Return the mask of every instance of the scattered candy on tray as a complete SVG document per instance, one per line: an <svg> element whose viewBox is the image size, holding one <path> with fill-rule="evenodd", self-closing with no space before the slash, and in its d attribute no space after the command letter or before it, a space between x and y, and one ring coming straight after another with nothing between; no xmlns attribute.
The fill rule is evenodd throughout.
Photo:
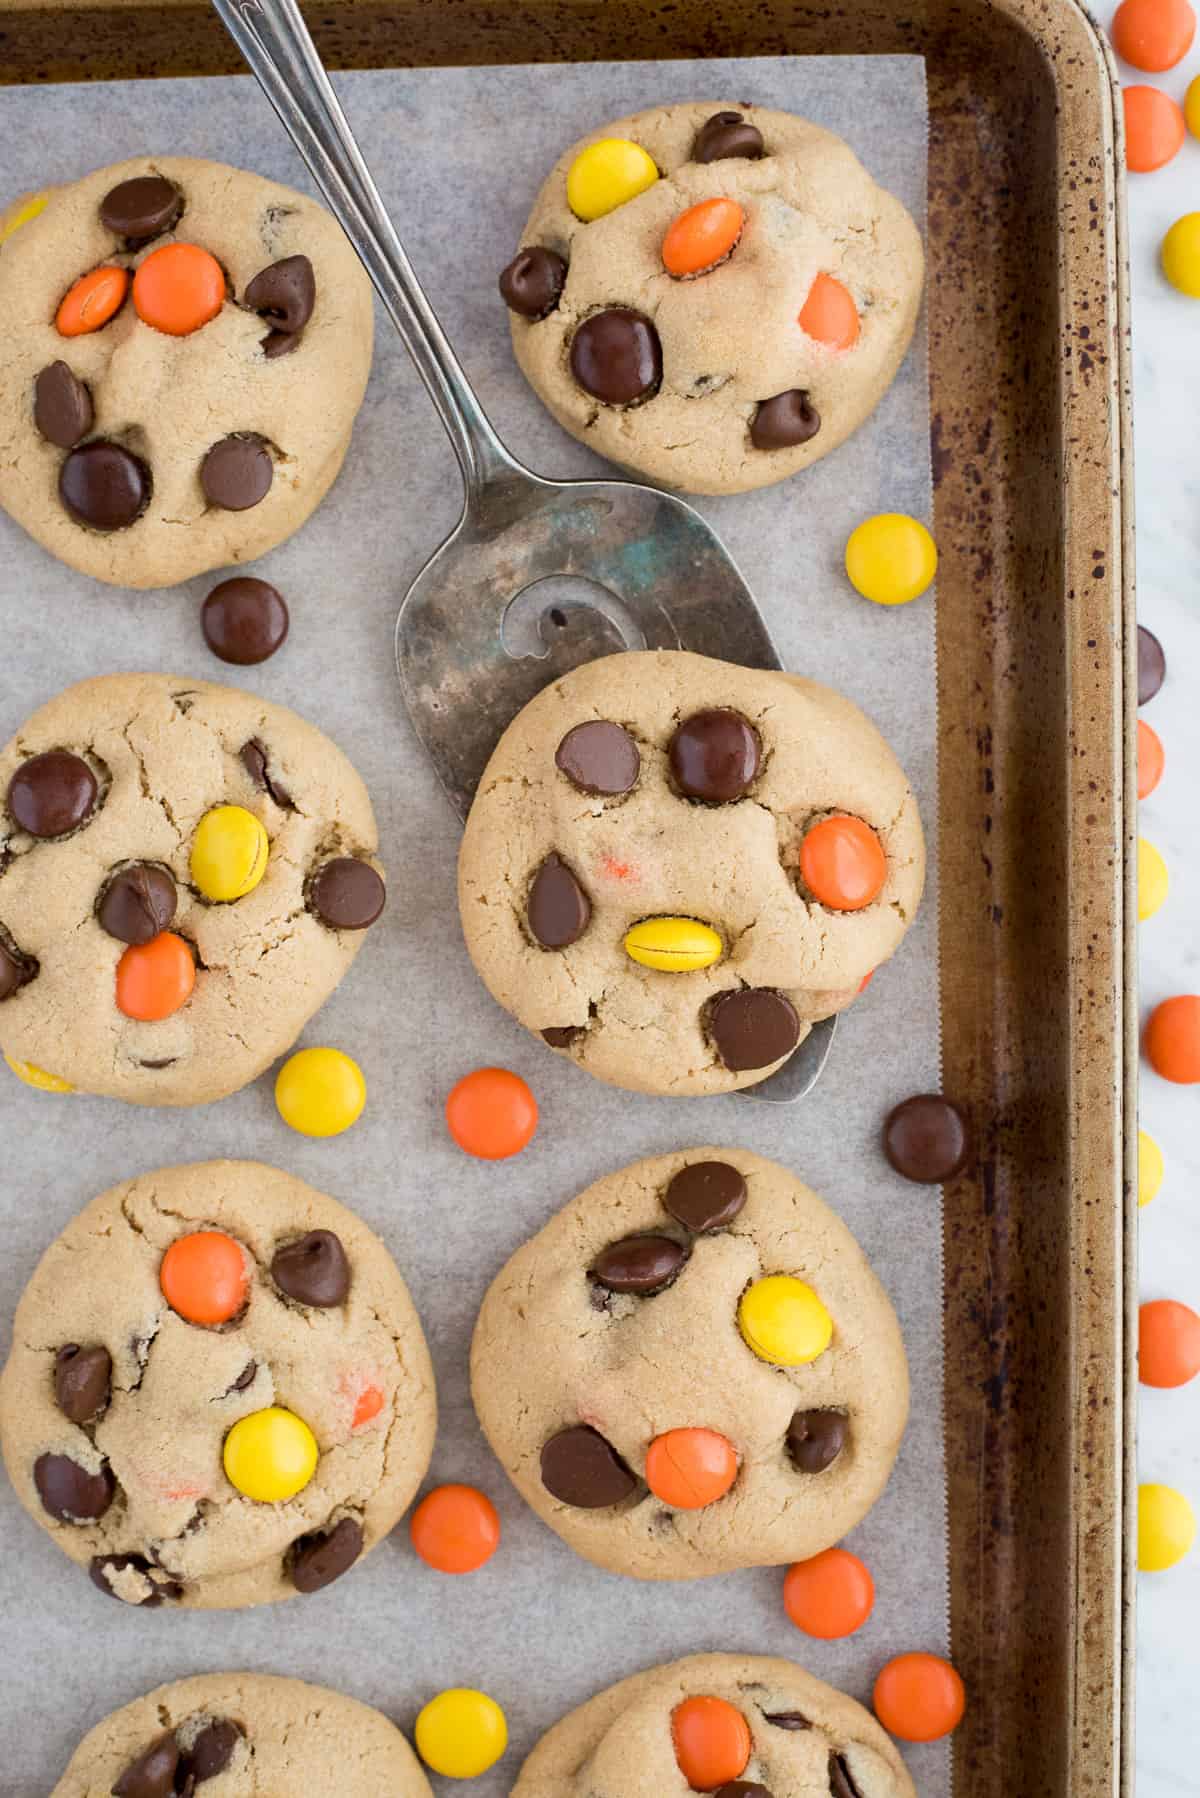
<svg viewBox="0 0 1200 1798"><path fill-rule="evenodd" d="M286 603L276 588L257 578L241 575L221 582L209 593L202 606L202 630L208 648L223 662L238 665L257 665L272 656L282 645L288 635L289 615Z"/></svg>
<svg viewBox="0 0 1200 1798"><path fill-rule="evenodd" d="M822 1355L832 1339L833 1319L811 1286L789 1275L772 1275L755 1281L742 1296L738 1310L739 1327L744 1340L758 1358L777 1366L792 1367L810 1363Z"/></svg>
<svg viewBox="0 0 1200 1798"><path fill-rule="evenodd" d="M1159 850L1145 838L1139 838L1137 872L1138 912L1139 921L1144 921L1154 916L1164 903L1168 895L1169 885L1169 876L1166 864Z"/></svg>
<svg viewBox="0 0 1200 1798"><path fill-rule="evenodd" d="M159 1281L164 1297L177 1314L196 1326L218 1328L239 1316L247 1302L250 1283L246 1249L226 1232L205 1229L178 1237L169 1245L160 1264Z"/></svg>
<svg viewBox="0 0 1200 1798"><path fill-rule="evenodd" d="M1138 1538L1137 1555L1139 1571L1148 1572L1164 1571L1178 1563L1191 1549L1196 1535L1196 1519L1191 1505L1184 1493L1163 1484L1148 1483L1138 1486Z"/></svg>
<svg viewBox="0 0 1200 1798"><path fill-rule="evenodd" d="M278 1406L270 1406L240 1419L226 1435L222 1458L226 1476L239 1493L259 1503L272 1504L289 1500L310 1483L319 1461L319 1449L310 1427L295 1414Z"/></svg>
<svg viewBox="0 0 1200 1798"><path fill-rule="evenodd" d="M784 1608L791 1622L806 1635L825 1640L841 1639L855 1633L866 1621L873 1609L875 1595L874 1582L866 1565L859 1557L843 1547L832 1547L810 1559L795 1563L788 1569L783 1586Z"/></svg>
<svg viewBox="0 0 1200 1798"><path fill-rule="evenodd" d="M1200 137L1200 75L1194 75L1188 83L1187 91L1183 98L1183 115L1187 123L1187 127L1193 137Z"/></svg>
<svg viewBox="0 0 1200 1798"><path fill-rule="evenodd" d="M1137 788L1139 801L1152 796L1161 781L1164 769L1165 757L1162 743L1152 726L1139 718L1137 722Z"/></svg>
<svg viewBox="0 0 1200 1798"><path fill-rule="evenodd" d="M585 221L593 221L616 209L654 185L659 180L659 172L652 158L641 146L627 139L606 138L585 147L573 161L567 175L567 202L577 217Z"/></svg>
<svg viewBox="0 0 1200 1798"><path fill-rule="evenodd" d="M445 1108L446 1124L453 1139L464 1152L481 1159L496 1160L509 1158L525 1148L535 1133L538 1121L538 1105L527 1083L512 1071L486 1066L465 1076L456 1083L447 1098Z"/></svg>
<svg viewBox="0 0 1200 1798"><path fill-rule="evenodd" d="M195 829L190 855L191 879L203 897L213 903L228 903L244 897L258 885L266 871L269 855L269 842L264 825L255 815L242 806L229 804L215 807L204 815Z"/></svg>
<svg viewBox="0 0 1200 1798"><path fill-rule="evenodd" d="M1158 1195L1164 1175L1164 1162L1162 1152L1157 1143L1146 1131L1138 1130L1138 1208L1146 1206Z"/></svg>
<svg viewBox="0 0 1200 1798"><path fill-rule="evenodd" d="M903 1101L894 1108L885 1121L882 1136L883 1151L891 1166L904 1177L917 1183L936 1184L949 1180L961 1173L970 1158L971 1144L967 1121L960 1108L939 1094L917 1094Z"/></svg>
<svg viewBox="0 0 1200 1798"><path fill-rule="evenodd" d="M1200 1082L1200 995L1184 994L1165 999L1152 1011L1143 1036L1144 1050L1152 1068L1162 1077L1176 1084L1192 1084Z"/></svg>
<svg viewBox="0 0 1200 1798"><path fill-rule="evenodd" d="M1200 297L1200 212L1191 212L1176 220L1164 237L1161 249L1161 259L1163 271L1170 283L1182 293L1190 297Z"/></svg>
<svg viewBox="0 0 1200 1798"><path fill-rule="evenodd" d="M1200 1371L1200 1314L1184 1303L1169 1299L1158 1299L1141 1304L1139 1315L1138 1351L1139 1378L1143 1384L1158 1388L1173 1388L1189 1383Z"/></svg>
<svg viewBox="0 0 1200 1798"><path fill-rule="evenodd" d="M681 1427L661 1434L652 1440L646 1452L645 1479L652 1493L671 1509L690 1510L701 1509L723 1497L732 1487L738 1472L738 1454L727 1438L716 1431L703 1427Z"/></svg>
<svg viewBox="0 0 1200 1798"><path fill-rule="evenodd" d="M1186 133L1184 113L1176 101L1162 91L1147 84L1134 84L1123 88L1127 168L1133 172L1142 173L1157 170L1170 162L1182 146Z"/></svg>
<svg viewBox="0 0 1200 1798"><path fill-rule="evenodd" d="M288 1058L276 1076L275 1101L283 1121L300 1134L322 1138L341 1134L356 1122L366 1103L366 1083L359 1065L341 1050L328 1047L313 1047L298 1051Z"/></svg>
<svg viewBox="0 0 1200 1798"><path fill-rule="evenodd" d="M883 1667L875 1682L873 1700L876 1716L891 1735L908 1742L926 1742L940 1739L954 1730L961 1720L965 1709L965 1691L961 1677L950 1663L938 1656L923 1652L910 1652L894 1658Z"/></svg>
<svg viewBox="0 0 1200 1798"><path fill-rule="evenodd" d="M1159 639L1146 627L1139 625L1137 629L1137 668L1138 706L1143 705L1156 696L1164 683L1166 672L1166 657Z"/></svg>
<svg viewBox="0 0 1200 1798"><path fill-rule="evenodd" d="M1190 49L1195 33L1195 14L1188 0L1123 0L1112 18L1111 35L1116 52L1134 67L1147 72L1163 72L1175 66Z"/></svg>
<svg viewBox="0 0 1200 1798"><path fill-rule="evenodd" d="M700 1695L684 1699L672 1712L671 1727L676 1759L681 1772L694 1791L711 1793L740 1779L749 1761L752 1748L751 1731L743 1713L721 1697Z"/></svg>
<svg viewBox="0 0 1200 1798"><path fill-rule="evenodd" d="M904 514L882 513L866 519L855 528L847 542L845 554L846 572L853 586L863 597L881 606L905 605L923 594L930 586L937 571L937 549L930 532L919 520Z"/></svg>
<svg viewBox="0 0 1200 1798"><path fill-rule="evenodd" d="M436 1772L448 1778L465 1779L477 1777L493 1766L505 1752L508 1739L507 1723L501 1707L483 1692L467 1688L451 1688L440 1693L423 1707L416 1720L415 1737L417 1749L423 1760Z"/></svg>
<svg viewBox="0 0 1200 1798"><path fill-rule="evenodd" d="M418 1505L410 1518L410 1535L415 1552L430 1567L440 1572L456 1575L472 1572L483 1566L495 1553L500 1541L501 1529L499 1517L490 1499L476 1488L461 1484L448 1484L434 1489Z"/></svg>

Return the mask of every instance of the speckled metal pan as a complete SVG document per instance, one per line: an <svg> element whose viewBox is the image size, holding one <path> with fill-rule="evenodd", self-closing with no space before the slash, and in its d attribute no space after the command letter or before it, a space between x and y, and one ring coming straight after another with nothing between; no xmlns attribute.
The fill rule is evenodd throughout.
<svg viewBox="0 0 1200 1798"><path fill-rule="evenodd" d="M953 1645L971 1697L954 1749L961 1798L1112 1798L1132 1794L1132 1331L1136 1030L1133 972L1133 591L1126 285L1116 75L1094 24L1074 0L845 0L670 0L329 0L312 19L319 48L333 66L456 64L782 53L921 52L927 59L930 100L929 308L939 601L941 937L945 1088L969 1105L981 1147L978 1171L948 1189L945 1281ZM237 55L203 3L22 5L0 0L0 82L232 73Z"/></svg>

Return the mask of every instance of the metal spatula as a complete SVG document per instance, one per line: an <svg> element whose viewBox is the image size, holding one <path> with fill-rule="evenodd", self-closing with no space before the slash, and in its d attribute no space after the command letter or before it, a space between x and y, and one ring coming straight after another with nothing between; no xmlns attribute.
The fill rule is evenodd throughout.
<svg viewBox="0 0 1200 1798"><path fill-rule="evenodd" d="M453 806L464 819L484 767L503 729L538 690L581 662L621 649L680 648L753 667L778 670L782 666L751 593L731 557L701 515L676 496L618 480L550 482L534 474L510 455L493 431L406 257L294 0L212 0L218 12L361 259L435 404L460 462L467 494L460 523L414 581L401 606L396 625L396 663L409 714ZM819 1022L784 1067L745 1096L785 1102L810 1092L824 1066L837 1022Z"/></svg>

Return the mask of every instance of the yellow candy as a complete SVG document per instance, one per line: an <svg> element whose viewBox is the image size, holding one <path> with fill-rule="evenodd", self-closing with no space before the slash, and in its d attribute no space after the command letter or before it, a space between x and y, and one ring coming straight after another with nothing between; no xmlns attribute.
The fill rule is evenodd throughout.
<svg viewBox="0 0 1200 1798"><path fill-rule="evenodd" d="M230 1430L224 1442L223 1463L228 1480L242 1495L261 1503L275 1503L291 1499L311 1481L320 1455L317 1442L309 1426L288 1410L273 1405L241 1419Z"/></svg>
<svg viewBox="0 0 1200 1798"><path fill-rule="evenodd" d="M664 917L645 920L633 926L624 937L624 947L630 958L644 966L664 971L692 971L710 966L722 957L723 945L720 935L710 927L696 920L676 917Z"/></svg>
<svg viewBox="0 0 1200 1798"><path fill-rule="evenodd" d="M884 513L868 518L852 532L845 549L845 567L851 583L862 596L875 603L890 606L906 604L923 594L933 581L937 567L937 549L931 534L919 520L904 514Z"/></svg>
<svg viewBox="0 0 1200 1798"><path fill-rule="evenodd" d="M259 884L266 870L270 844L264 826L251 812L237 805L223 805L210 810L201 820L194 834L190 859L191 878L202 895L212 902L230 902L245 896Z"/></svg>
<svg viewBox="0 0 1200 1798"><path fill-rule="evenodd" d="M653 186L659 177L657 166L645 150L635 143L624 139L606 138L585 148L573 161L567 176L567 198L572 211L582 220L591 221L600 218Z"/></svg>
<svg viewBox="0 0 1200 1798"><path fill-rule="evenodd" d="M42 212L48 203L48 195L38 194L27 200L5 224L0 225L0 245L18 230Z"/></svg>
<svg viewBox="0 0 1200 1798"><path fill-rule="evenodd" d="M1196 1519L1188 1499L1178 1491L1163 1484L1143 1484L1138 1487L1138 1566L1141 1571L1161 1571L1172 1567L1189 1552L1196 1535Z"/></svg>
<svg viewBox="0 0 1200 1798"><path fill-rule="evenodd" d="M1200 75L1191 81L1186 91L1183 110L1188 130L1195 136L1200 136Z"/></svg>
<svg viewBox="0 0 1200 1798"><path fill-rule="evenodd" d="M4 1060L17 1078L27 1085L38 1090L55 1093L70 1093L75 1091L74 1087L66 1081L29 1062L20 1061L5 1052Z"/></svg>
<svg viewBox="0 0 1200 1798"><path fill-rule="evenodd" d="M464 1779L476 1777L491 1768L506 1751L508 1736L506 1718L500 1707L487 1694L468 1688L452 1688L442 1692L424 1706L418 1716L415 1727L416 1745L423 1760L436 1772L448 1778Z"/></svg>
<svg viewBox="0 0 1200 1798"><path fill-rule="evenodd" d="M341 1050L325 1047L299 1050L285 1062L276 1079L275 1101L283 1121L299 1133L312 1137L328 1137L340 1134L355 1123L363 1110L366 1099L366 1084L359 1065Z"/></svg>
<svg viewBox="0 0 1200 1798"><path fill-rule="evenodd" d="M1200 297L1200 212L1192 212L1178 219L1167 232L1161 247L1161 260L1164 273L1173 286L1189 297Z"/></svg>
<svg viewBox="0 0 1200 1798"><path fill-rule="evenodd" d="M833 1324L830 1315L813 1289L805 1283L791 1276L773 1275L759 1280L745 1293L739 1306L738 1321L744 1340L759 1358L778 1366L795 1366L811 1362L822 1354L832 1340Z"/></svg>
<svg viewBox="0 0 1200 1798"><path fill-rule="evenodd" d="M1138 921L1146 921L1159 910L1167 898L1169 886L1169 877L1166 864L1159 851L1148 840L1139 838L1138 847Z"/></svg>
<svg viewBox="0 0 1200 1798"><path fill-rule="evenodd" d="M1161 1186L1164 1175L1164 1162L1161 1150L1156 1142L1146 1132L1139 1130L1138 1137L1138 1202L1139 1208L1149 1204L1156 1196Z"/></svg>

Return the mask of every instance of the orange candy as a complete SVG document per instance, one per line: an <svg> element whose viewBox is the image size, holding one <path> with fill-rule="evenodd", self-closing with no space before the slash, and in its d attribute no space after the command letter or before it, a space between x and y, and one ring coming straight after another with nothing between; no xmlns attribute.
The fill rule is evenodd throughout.
<svg viewBox="0 0 1200 1798"><path fill-rule="evenodd" d="M783 1593L784 1607L791 1622L808 1636L821 1639L839 1639L853 1634L869 1617L873 1608L875 1592L872 1576L863 1561L845 1548L835 1547L790 1567L785 1577Z"/></svg>
<svg viewBox="0 0 1200 1798"><path fill-rule="evenodd" d="M1140 1307L1138 1359L1141 1383L1157 1388L1173 1388L1186 1384L1200 1372L1200 1316L1186 1304L1166 1298L1145 1303Z"/></svg>
<svg viewBox="0 0 1200 1798"><path fill-rule="evenodd" d="M223 1232L206 1230L179 1237L167 1249L160 1267L160 1287L171 1308L188 1322L203 1326L216 1326L235 1318L246 1304L249 1282L245 1253L239 1243Z"/></svg>
<svg viewBox="0 0 1200 1798"><path fill-rule="evenodd" d="M886 858L877 834L859 818L840 814L823 819L808 831L801 844L799 866L804 884L819 903L833 910L857 911L871 904L882 890L887 874Z"/></svg>
<svg viewBox="0 0 1200 1798"><path fill-rule="evenodd" d="M500 1540L500 1521L494 1505L482 1492L468 1485L447 1484L430 1492L417 1507L410 1520L410 1535L415 1552L429 1566L440 1572L456 1575L473 1572L486 1563L496 1551Z"/></svg>
<svg viewBox="0 0 1200 1798"><path fill-rule="evenodd" d="M373 1384L368 1384L361 1392L356 1401L352 1419L352 1430L357 1430L376 1418L384 1407L384 1396L381 1390Z"/></svg>
<svg viewBox="0 0 1200 1798"><path fill-rule="evenodd" d="M866 973L860 982L857 992L860 996L870 984L877 970L873 969Z"/></svg>
<svg viewBox="0 0 1200 1798"><path fill-rule="evenodd" d="M1194 1084L1200 1082L1200 996L1185 993L1161 1002L1152 1013L1145 1029L1143 1044L1149 1064L1161 1077L1178 1084Z"/></svg>
<svg viewBox="0 0 1200 1798"><path fill-rule="evenodd" d="M185 1004L195 987L196 967L191 948L183 938L170 931L162 931L148 943L128 946L121 956L116 969L116 1002L118 1009L128 1017L141 1021L158 1021L171 1016Z"/></svg>
<svg viewBox="0 0 1200 1798"><path fill-rule="evenodd" d="M192 334L217 315L226 299L225 276L218 261L208 252L190 243L171 243L153 251L139 267L133 281L133 301L140 318L150 326L173 337Z"/></svg>
<svg viewBox="0 0 1200 1798"><path fill-rule="evenodd" d="M741 237L745 218L743 209L737 202L727 198L716 197L701 201L677 216L666 232L662 246L662 261L668 273L678 279L706 273L731 254Z"/></svg>
<svg viewBox="0 0 1200 1798"><path fill-rule="evenodd" d="M515 1074L502 1068L483 1067L460 1079L446 1099L445 1113L448 1129L455 1142L468 1154L488 1160L506 1159L518 1153L530 1142L538 1123L538 1106L527 1083Z"/></svg>
<svg viewBox="0 0 1200 1798"><path fill-rule="evenodd" d="M95 332L108 322L123 305L129 285L129 275L125 269L113 266L104 266L93 270L78 279L70 289L59 306L55 321L58 332L67 338Z"/></svg>
<svg viewBox="0 0 1200 1798"><path fill-rule="evenodd" d="M737 1453L727 1438L709 1428L678 1428L660 1435L651 1442L646 1456L645 1477L650 1490L665 1504L673 1509L689 1510L702 1508L723 1497L733 1484L738 1470Z"/></svg>
<svg viewBox="0 0 1200 1798"><path fill-rule="evenodd" d="M1137 788L1139 800L1148 798L1158 786L1163 774L1165 758L1162 742L1153 728L1139 718L1137 724Z"/></svg>
<svg viewBox="0 0 1200 1798"><path fill-rule="evenodd" d="M857 342L860 331L859 317L852 297L843 284L828 274L819 273L814 280L797 322L807 335L835 350L847 350Z"/></svg>
<svg viewBox="0 0 1200 1798"><path fill-rule="evenodd" d="M965 1690L958 1672L944 1659L929 1653L911 1652L894 1658L883 1667L875 1683L873 1701L877 1717L888 1733L905 1741L922 1742L938 1740L953 1731L961 1720L965 1707Z"/></svg>
<svg viewBox="0 0 1200 1798"><path fill-rule="evenodd" d="M1175 66L1190 49L1195 32L1195 15L1188 0L1123 0L1112 19L1111 34L1114 47L1123 59L1144 72L1162 72Z"/></svg>
<svg viewBox="0 0 1200 1798"><path fill-rule="evenodd" d="M740 1778L750 1759L752 1744L750 1728L743 1714L727 1701L714 1696L696 1696L684 1700L672 1713L672 1739L679 1768L691 1789L702 1792L712 1792Z"/></svg>
<svg viewBox="0 0 1200 1798"><path fill-rule="evenodd" d="M1157 88L1144 84L1124 87L1123 92L1127 168L1133 172L1150 172L1162 167L1173 159L1183 144L1186 132L1184 112L1177 102Z"/></svg>

